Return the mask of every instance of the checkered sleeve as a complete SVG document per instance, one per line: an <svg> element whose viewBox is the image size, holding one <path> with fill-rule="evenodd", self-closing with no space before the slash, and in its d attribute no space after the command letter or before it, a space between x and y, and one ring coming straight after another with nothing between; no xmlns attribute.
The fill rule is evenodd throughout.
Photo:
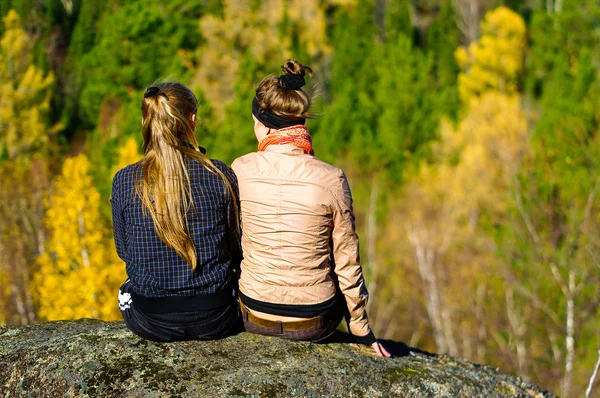
<svg viewBox="0 0 600 398"><path fill-rule="evenodd" d="M231 266L232 270L236 273L236 280L239 275L239 269L242 258L240 222L240 214L239 190L236 176L232 169L226 166L223 171L230 183L236 197L229 201L227 209L227 219L231 252L232 259ZM236 205L234 208L234 202Z"/></svg>
<svg viewBox="0 0 600 398"><path fill-rule="evenodd" d="M120 190L120 182L122 175L121 171L115 175L113 180L111 197L110 201L112 206L112 216L114 237L117 253L122 260L126 262L128 261L127 257L126 242L126 229L125 220L123 214L122 204L123 196Z"/></svg>

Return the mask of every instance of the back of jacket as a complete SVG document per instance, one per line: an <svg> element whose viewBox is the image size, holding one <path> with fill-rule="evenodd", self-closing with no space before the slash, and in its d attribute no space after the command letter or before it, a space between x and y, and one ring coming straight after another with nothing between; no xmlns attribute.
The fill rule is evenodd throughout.
<svg viewBox="0 0 600 398"><path fill-rule="evenodd" d="M337 292L331 272L335 272L350 313L350 331L357 336L364 336L370 332L366 311L367 294L359 261L357 236L355 231L350 190L345 176L342 171L294 147L284 145L268 147L266 151L248 154L238 159L231 165L238 179L241 206L243 257L239 284L241 292L251 298L265 302L278 304L307 305L322 303L332 298Z"/></svg>

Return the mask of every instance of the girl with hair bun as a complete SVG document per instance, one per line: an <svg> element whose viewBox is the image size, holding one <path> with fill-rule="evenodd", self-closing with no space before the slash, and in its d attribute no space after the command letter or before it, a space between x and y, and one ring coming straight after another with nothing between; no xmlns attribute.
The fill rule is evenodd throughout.
<svg viewBox="0 0 600 398"><path fill-rule="evenodd" d="M321 341L331 336L345 315L350 332L356 341L371 346L378 355L389 357L389 353L376 339L371 330L366 311L368 295L361 269L350 189L343 171L315 158L310 134L304 123L310 114L311 97L301 89L305 84L305 76L312 73L311 69L294 60L288 60L282 67L282 76L267 76L258 85L252 105L255 134L258 140L258 151L236 159L232 165L238 179L241 211L243 257L239 282L239 300L245 329L249 332L300 340Z"/></svg>
<svg viewBox="0 0 600 398"><path fill-rule="evenodd" d="M179 83L170 82L151 85L145 92L141 105L142 113L143 159L118 171L114 178L111 197L114 234L118 254L125 263L128 278L119 291L119 306L127 326L135 334L148 340L161 341L221 338L236 332L241 328L238 305L233 293L234 273L239 267L241 254L238 219L237 181L231 169L221 162L209 159L198 145L194 134L198 102L190 89Z"/></svg>

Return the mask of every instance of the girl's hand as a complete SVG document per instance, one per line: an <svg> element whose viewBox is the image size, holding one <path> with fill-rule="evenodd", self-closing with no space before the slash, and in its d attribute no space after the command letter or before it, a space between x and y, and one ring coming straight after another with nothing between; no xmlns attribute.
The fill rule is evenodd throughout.
<svg viewBox="0 0 600 398"><path fill-rule="evenodd" d="M383 346L379 341L377 341L372 344L371 345L371 346L375 351L378 356L383 357L387 357L387 358L391 357L391 355Z"/></svg>

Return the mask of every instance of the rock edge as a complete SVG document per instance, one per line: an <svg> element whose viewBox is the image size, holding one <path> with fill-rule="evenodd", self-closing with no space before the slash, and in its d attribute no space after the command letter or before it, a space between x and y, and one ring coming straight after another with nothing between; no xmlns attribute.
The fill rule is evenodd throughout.
<svg viewBox="0 0 600 398"><path fill-rule="evenodd" d="M554 395L516 377L500 373L495 369L445 356L431 355L391 341L386 343L399 357L388 359L376 357L368 347L343 342L343 335L337 343L321 344L296 342L244 333L217 341L193 341L170 343L155 343L136 337L120 322L107 322L85 319L85 320L42 323L29 326L0 328L0 395L4 397L23 396L46 397L80 396L125 397L318 397L322 396L347 397L554 397Z"/></svg>

